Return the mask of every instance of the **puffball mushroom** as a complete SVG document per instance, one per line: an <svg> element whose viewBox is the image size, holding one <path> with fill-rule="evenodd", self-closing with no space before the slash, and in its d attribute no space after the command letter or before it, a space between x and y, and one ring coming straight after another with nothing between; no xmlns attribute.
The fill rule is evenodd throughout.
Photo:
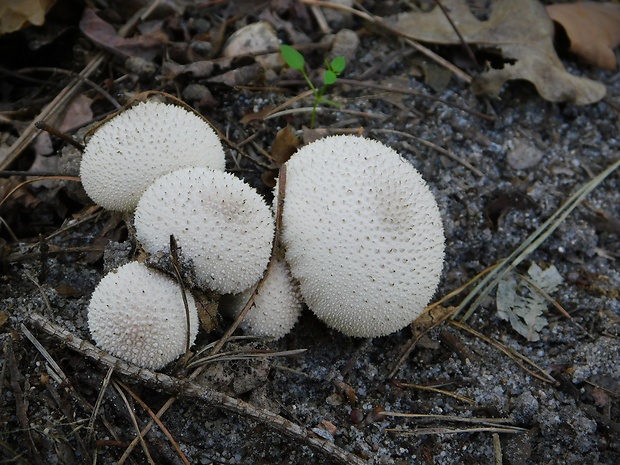
<svg viewBox="0 0 620 465"><path fill-rule="evenodd" d="M189 329L180 286L173 279L138 262L131 262L107 274L100 282L93 293L88 309L88 323L91 334L97 346L118 357L145 368L159 369L176 359L185 352L188 329L190 343L195 340L199 326L197 309L193 297L187 293L189 312Z"/></svg>
<svg viewBox="0 0 620 465"><path fill-rule="evenodd" d="M293 276L299 281L302 297L310 309L328 325L349 336L374 337L386 335L403 328L421 314L436 290L443 266L444 248L443 228L438 206L427 184L413 166L392 149L376 141L352 136L334 136L318 140L303 147L286 163L286 186L282 217L282 241L286 248L286 258Z"/></svg>
<svg viewBox="0 0 620 465"><path fill-rule="evenodd" d="M91 199L108 210L121 211L132 211L146 188L158 177L182 167L199 166L225 171L225 156L222 145L216 133L203 118L188 107L148 99L121 111L98 127L87 142L81 161L80 174L84 188Z"/></svg>
<svg viewBox="0 0 620 465"><path fill-rule="evenodd" d="M148 253L169 252L170 234L175 236L183 258L191 260L195 277L199 286L220 293L239 293L256 283L262 276L268 264L271 253L274 230L274 223L269 207L257 191L231 174L198 167L180 169L159 178L143 193L135 212L135 227L138 240Z"/></svg>
<svg viewBox="0 0 620 465"><path fill-rule="evenodd" d="M246 333L251 335L272 337L278 339L289 333L299 318L301 311L301 303L299 293L286 264L283 260L275 259L269 269L267 275L256 295L253 307L239 325ZM253 293L255 286L233 297L230 303L231 316L237 317L241 312Z"/></svg>

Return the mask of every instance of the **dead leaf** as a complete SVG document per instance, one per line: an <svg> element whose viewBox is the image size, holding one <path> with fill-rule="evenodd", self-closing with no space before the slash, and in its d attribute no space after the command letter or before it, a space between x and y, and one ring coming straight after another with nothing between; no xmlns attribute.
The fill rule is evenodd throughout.
<svg viewBox="0 0 620 465"><path fill-rule="evenodd" d="M273 143L271 153L270 155L278 167L285 163L299 147L302 144L299 138L292 129L289 124L278 131Z"/></svg>
<svg viewBox="0 0 620 465"><path fill-rule="evenodd" d="M576 2L578 3L549 5L545 8L550 17L564 28L570 41L570 51L579 56L587 63L610 70L616 70L617 62L613 49L620 44L620 5L609 2L600 3L590 2Z"/></svg>
<svg viewBox="0 0 620 465"><path fill-rule="evenodd" d="M44 25L45 15L57 0L4 0L0 2L0 35L16 31L31 24L39 26Z"/></svg>
<svg viewBox="0 0 620 465"><path fill-rule="evenodd" d="M543 98L555 102L564 101L582 105L593 103L602 99L607 91L603 84L569 74L565 69L555 51L553 44L554 28L542 5L536 0L524 0L517 2L510 0L496 0L491 3L492 10L488 21L480 21L472 14L464 0L442 0L467 44L476 45L479 49L495 52L499 51L504 64L501 69L491 68L477 76L472 83L472 89L475 93L497 96L506 82L512 80L523 79L532 83ZM436 8L426 13L403 13L391 18L394 28L420 41L448 45L456 45L461 43L459 38L441 10Z"/></svg>
<svg viewBox="0 0 620 465"><path fill-rule="evenodd" d="M89 39L100 47L110 52L125 58L136 56L143 58L147 60L152 60L161 50L162 46L168 42L168 38L162 30L161 25L152 27L140 35L128 38L124 38L119 36L113 26L102 19L97 15L96 11L91 8L86 8L79 25L80 29Z"/></svg>

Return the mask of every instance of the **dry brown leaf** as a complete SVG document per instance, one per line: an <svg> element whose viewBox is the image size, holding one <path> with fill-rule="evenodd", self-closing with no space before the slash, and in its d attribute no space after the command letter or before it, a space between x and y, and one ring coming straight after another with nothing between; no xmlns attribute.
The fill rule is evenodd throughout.
<svg viewBox="0 0 620 465"><path fill-rule="evenodd" d="M501 69L490 68L476 77L472 83L472 88L475 93L497 96L506 82L510 80L524 79L532 83L542 97L550 101L564 101L582 105L597 102L605 96L606 88L601 83L569 74L565 69L555 51L553 44L554 25L538 0L495 0L492 4L492 10L488 21L479 21L469 9L464 0L443 0L444 5L467 43L478 46L481 50L500 51L504 63ZM443 13L438 7L427 13L403 13L390 19L395 28L421 41L439 44L460 44L460 40Z"/></svg>
<svg viewBox="0 0 620 465"><path fill-rule="evenodd" d="M301 145L301 142L299 138L292 129L289 124L278 131L273 143L270 155L278 167L285 163Z"/></svg>
<svg viewBox="0 0 620 465"><path fill-rule="evenodd" d="M39 26L43 24L45 15L57 0L2 0L0 3L0 35L16 31L31 24Z"/></svg>
<svg viewBox="0 0 620 465"><path fill-rule="evenodd" d="M620 44L620 4L608 2L601 3L589 2L577 2L579 3L550 5L546 7L548 15L563 27L570 41L570 51L581 57L587 63L610 70L616 70L617 62L613 49Z"/></svg>
<svg viewBox="0 0 620 465"><path fill-rule="evenodd" d="M86 8L79 25L81 31L93 42L103 49L120 56L126 58L133 56L137 56L151 61L157 54L161 52L162 45L168 42L168 38L161 28L161 23L138 36L127 38L119 36L113 26L102 19L97 15L96 11L90 8Z"/></svg>

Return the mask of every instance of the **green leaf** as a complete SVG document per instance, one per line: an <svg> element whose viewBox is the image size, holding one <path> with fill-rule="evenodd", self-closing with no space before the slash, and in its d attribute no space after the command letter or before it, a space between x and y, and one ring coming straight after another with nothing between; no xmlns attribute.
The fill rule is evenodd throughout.
<svg viewBox="0 0 620 465"><path fill-rule="evenodd" d="M325 85L330 85L335 83L337 79L337 75L332 71L330 70L326 70L323 77L323 82L324 80Z"/></svg>
<svg viewBox="0 0 620 465"><path fill-rule="evenodd" d="M288 45L284 44L280 46L280 50L283 58L289 67L296 70L303 71L304 69L305 60L302 54L292 47Z"/></svg>
<svg viewBox="0 0 620 465"><path fill-rule="evenodd" d="M331 70L338 75L339 74L344 70L346 64L345 62L345 58L341 56L337 57L335 57L331 62Z"/></svg>

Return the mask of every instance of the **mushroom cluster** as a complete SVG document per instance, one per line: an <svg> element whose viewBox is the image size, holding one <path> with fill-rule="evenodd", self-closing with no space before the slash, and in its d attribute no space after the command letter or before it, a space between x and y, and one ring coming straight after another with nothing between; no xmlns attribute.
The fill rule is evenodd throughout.
<svg viewBox="0 0 620 465"><path fill-rule="evenodd" d="M100 125L88 139L80 168L84 188L91 198L109 210L135 212L136 235L143 248L150 254L169 252L171 234L180 246L182 262L190 266L200 288L222 294L242 292L260 280L269 262L274 232L274 221L269 207L261 196L248 185L224 170L224 151L216 133L200 115L172 98L157 94L154 99L138 100ZM178 283L135 262L105 276L92 295L88 313L90 332L99 346L120 357L145 367L160 368L184 352L188 334L192 342L197 334L197 310L192 297L189 308L190 333L179 331L181 319L187 319ZM144 299L144 308L140 308L140 298Z"/></svg>
<svg viewBox="0 0 620 465"><path fill-rule="evenodd" d="M355 136L331 136L305 145L286 162L281 238L284 260L271 257L275 218L263 198L252 188L223 169L223 149L215 133L203 119L186 108L156 101L135 104L102 124L87 142L81 169L85 189L92 198L111 210L135 211L134 222L138 240L147 254L168 253L171 234L178 240L183 265L189 267L199 288L220 294L235 294L233 312L237 315L254 292L254 307L241 325L247 333L278 338L289 332L299 317L302 300L319 319L348 336L379 337L400 330L420 315L437 288L443 267L444 235L439 208L431 191L421 175L395 151L379 142ZM102 348L145 367L159 368L178 357L184 351L188 334L193 342L197 329L196 306L191 298L188 323L178 283L134 262L104 277L93 295L89 308L89 325L94 339ZM268 273L255 289L266 269Z"/></svg>

